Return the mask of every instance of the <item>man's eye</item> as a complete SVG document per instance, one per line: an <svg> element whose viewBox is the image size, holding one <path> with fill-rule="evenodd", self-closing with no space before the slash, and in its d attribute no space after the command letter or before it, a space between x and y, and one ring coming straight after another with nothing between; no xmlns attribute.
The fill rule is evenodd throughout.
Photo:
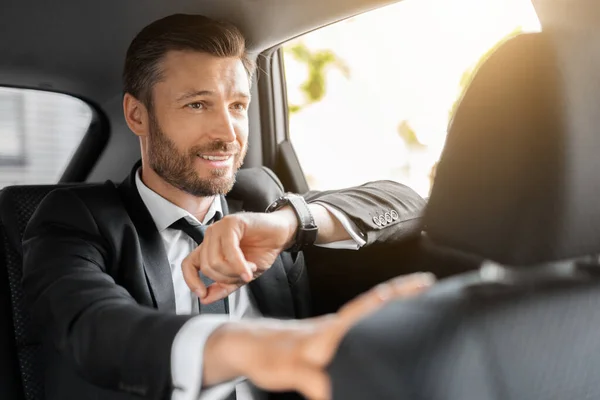
<svg viewBox="0 0 600 400"><path fill-rule="evenodd" d="M245 104L241 103L236 103L231 106L234 110L239 111L245 111L247 107Z"/></svg>
<svg viewBox="0 0 600 400"><path fill-rule="evenodd" d="M204 104L203 104L199 102L195 102L193 103L187 104L186 107L196 110L204 109L205 108Z"/></svg>

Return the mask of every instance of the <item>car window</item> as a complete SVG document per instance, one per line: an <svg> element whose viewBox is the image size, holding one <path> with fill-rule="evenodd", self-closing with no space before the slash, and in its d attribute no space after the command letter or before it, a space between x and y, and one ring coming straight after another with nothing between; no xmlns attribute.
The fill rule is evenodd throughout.
<svg viewBox="0 0 600 400"><path fill-rule="evenodd" d="M390 179L407 184L424 196L428 196L436 166L445 141L447 126L461 93L469 82L475 68L499 43L522 32L540 31L540 23L529 0L406 0L314 31L287 43L283 47L289 118L289 136L311 189L334 189L378 179Z"/></svg>
<svg viewBox="0 0 600 400"><path fill-rule="evenodd" d="M81 142L89 127L92 119L92 110L89 105L78 99L62 94L31 90L8 88L0 88L0 188L17 184L43 184L56 183L60 178L73 154Z"/></svg>

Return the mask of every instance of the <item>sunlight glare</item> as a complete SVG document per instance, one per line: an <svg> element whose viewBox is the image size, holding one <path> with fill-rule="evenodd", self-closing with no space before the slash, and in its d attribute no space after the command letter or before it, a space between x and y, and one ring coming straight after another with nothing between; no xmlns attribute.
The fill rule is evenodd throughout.
<svg viewBox="0 0 600 400"><path fill-rule="evenodd" d="M313 177L312 189L337 188L375 179L395 179L407 184L425 196L429 190L429 172L439 157L445 140L450 110L460 92L460 80L466 70L473 67L484 53L507 35L519 28L525 32L540 31L539 21L529 0L407 0L379 9L321 29L300 38L311 50L330 49L350 68L349 80L337 69L327 71L327 94L320 102L309 105L290 117L290 134L305 173ZM308 73L306 66L286 56L285 64L290 104L299 104L304 100L300 86ZM397 133L399 122L407 120L426 150L416 151L407 148ZM374 156L363 162L356 156L366 152ZM405 172L406 163L410 172Z"/></svg>

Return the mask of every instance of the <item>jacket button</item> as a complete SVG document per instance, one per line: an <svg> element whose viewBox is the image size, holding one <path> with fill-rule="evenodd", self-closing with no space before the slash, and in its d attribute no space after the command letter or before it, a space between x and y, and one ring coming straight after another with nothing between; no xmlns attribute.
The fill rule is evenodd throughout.
<svg viewBox="0 0 600 400"><path fill-rule="evenodd" d="M385 226L387 223L385 217L382 215L379 216L379 221L381 225L381 226Z"/></svg>
<svg viewBox="0 0 600 400"><path fill-rule="evenodd" d="M378 226L381 226L380 220L379 220L378 216L374 216L373 218L373 222Z"/></svg>
<svg viewBox="0 0 600 400"><path fill-rule="evenodd" d="M387 223L391 223L393 221L392 217L390 213L385 213L385 221L386 219Z"/></svg>
<svg viewBox="0 0 600 400"><path fill-rule="evenodd" d="M398 213L394 210L393 209L390 213L391 217L393 220L397 220L399 217Z"/></svg>

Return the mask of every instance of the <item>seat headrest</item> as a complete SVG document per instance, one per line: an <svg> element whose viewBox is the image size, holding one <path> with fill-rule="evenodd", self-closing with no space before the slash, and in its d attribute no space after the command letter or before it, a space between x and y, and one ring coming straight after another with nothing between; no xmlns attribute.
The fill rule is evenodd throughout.
<svg viewBox="0 0 600 400"><path fill-rule="evenodd" d="M447 246L507 265L523 265L540 263L600 253L600 121L600 44L595 37L560 36L553 32L521 35L505 43L482 65L462 98L450 127L425 216L425 230L435 243Z"/></svg>
<svg viewBox="0 0 600 400"><path fill-rule="evenodd" d="M242 168L237 172L236 181L232 189L227 195L228 199L233 199L243 201L245 211L258 212L264 212L271 203L280 196L284 194L284 189L282 184L274 172L265 167Z"/></svg>

